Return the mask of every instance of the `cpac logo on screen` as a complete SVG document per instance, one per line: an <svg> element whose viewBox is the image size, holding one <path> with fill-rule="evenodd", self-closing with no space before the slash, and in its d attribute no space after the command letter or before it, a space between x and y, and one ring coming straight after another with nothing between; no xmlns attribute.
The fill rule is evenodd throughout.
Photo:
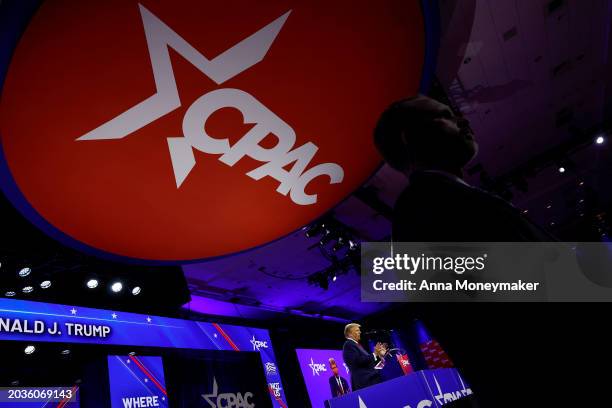
<svg viewBox="0 0 612 408"><path fill-rule="evenodd" d="M260 351L261 348L267 349L268 347L267 341L263 341L257 340L256 339L254 335L253 337L250 341L253 346L253 350L256 351Z"/></svg>
<svg viewBox="0 0 612 408"><path fill-rule="evenodd" d="M323 362L323 364L319 363L315 363L313 360L313 358L311 358L311 362L309 365L309 366L312 370L313 374L313 376L316 375L318 376L320 372L326 372L327 370L326 366Z"/></svg>
<svg viewBox="0 0 612 408"><path fill-rule="evenodd" d="M249 93L234 88L221 88L202 95L186 110L182 125L183 136L167 138L168 145L177 188L181 186L196 164L193 149L213 155L221 154L218 160L231 167L246 156L264 164L246 173L252 179L259 180L267 176L276 180L280 183L276 191L284 196L289 195L293 202L300 205L310 205L317 202L317 194L306 194L306 187L317 177L328 176L330 184L340 183L344 177L344 169L336 163L323 163L306 170L318 150L314 143L308 142L294 149L296 134L291 127ZM102 125L81 136L76 140L103 140L123 138L180 107L181 103L170 58L169 47L174 50L217 84L220 85L256 64L263 59L292 11L284 14L261 29L211 60L205 57L168 26L143 6L139 4L157 92L153 95ZM214 138L207 134L204 126L211 115L218 110L229 107L237 109L242 113L245 123L255 124L242 138L232 145L225 139ZM270 134L276 135L278 141L274 147L264 148L259 144ZM285 168L293 163L290 171Z"/></svg>
<svg viewBox="0 0 612 408"><path fill-rule="evenodd" d="M218 394L218 385L214 376L213 378L213 390L211 394L202 394L202 398L209 404L211 408L254 408L255 404L251 402L254 394L250 392L242 393L228 393Z"/></svg>

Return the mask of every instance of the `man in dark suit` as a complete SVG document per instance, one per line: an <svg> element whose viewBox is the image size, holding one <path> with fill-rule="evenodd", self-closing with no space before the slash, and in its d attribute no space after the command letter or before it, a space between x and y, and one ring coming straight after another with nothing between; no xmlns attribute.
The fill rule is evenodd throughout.
<svg viewBox="0 0 612 408"><path fill-rule="evenodd" d="M350 388L346 379L340 376L338 368L334 358L329 359L330 366L332 370L333 375L329 379L329 383L332 397L336 397L344 395L350 392Z"/></svg>
<svg viewBox="0 0 612 408"><path fill-rule="evenodd" d="M345 328L344 333L346 340L343 347L343 358L349 369L351 378L351 383L353 391L382 382L381 381L379 370L375 368L381 361L386 353L386 347L381 343L377 343L373 353L367 352L359 343L361 336L360 325L355 323L349 323Z"/></svg>
<svg viewBox="0 0 612 408"><path fill-rule="evenodd" d="M381 116L374 132L375 144L385 160L391 167L407 175L410 181L409 185L401 194L395 206L392 224L393 240L397 242L489 242L556 241L554 237L528 219L516 208L502 198L469 185L463 179L463 169L476 154L478 147L467 121L463 118L455 115L449 107L428 97L421 95L392 104Z"/></svg>

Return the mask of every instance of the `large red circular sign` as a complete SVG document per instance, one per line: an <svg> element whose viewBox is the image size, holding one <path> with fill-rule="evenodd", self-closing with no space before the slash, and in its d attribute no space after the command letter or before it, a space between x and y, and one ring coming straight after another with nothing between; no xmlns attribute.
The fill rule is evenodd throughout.
<svg viewBox="0 0 612 408"><path fill-rule="evenodd" d="M0 130L3 154L12 179L29 205L52 226L79 242L108 253L147 260L192 260L224 255L255 247L290 233L326 212L362 184L381 162L370 137L378 115L391 101L417 92L424 59L424 24L418 1L264 1L166 1L90 0L86 1L46 1L37 12L17 45L3 88L0 109Z"/></svg>

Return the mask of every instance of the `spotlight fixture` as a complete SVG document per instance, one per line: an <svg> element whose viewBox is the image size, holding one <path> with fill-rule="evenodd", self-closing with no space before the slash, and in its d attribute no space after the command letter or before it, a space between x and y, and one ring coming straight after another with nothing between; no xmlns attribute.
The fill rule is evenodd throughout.
<svg viewBox="0 0 612 408"><path fill-rule="evenodd" d="M558 172L562 174L566 172L566 168L562 166L561 165L558 169Z"/></svg>
<svg viewBox="0 0 612 408"><path fill-rule="evenodd" d="M28 294L26 293L30 293L35 289L31 286L25 286L22 290L22 292Z"/></svg>
<svg viewBox="0 0 612 408"><path fill-rule="evenodd" d="M310 226L308 226L304 228L305 232L305 236L308 238L311 238L317 235L321 232L321 225L317 223Z"/></svg>
<svg viewBox="0 0 612 408"><path fill-rule="evenodd" d="M334 283L337 279L337 275L334 275L332 279L332 280Z"/></svg>
<svg viewBox="0 0 612 408"><path fill-rule="evenodd" d="M112 292L117 293L119 293L123 288L123 286L121 282L116 282L112 284L111 287Z"/></svg>
<svg viewBox="0 0 612 408"><path fill-rule="evenodd" d="M336 243L333 245L332 250L333 252L337 252L340 251L344 246L345 248L345 239L341 237L339 237Z"/></svg>
<svg viewBox="0 0 612 408"><path fill-rule="evenodd" d="M128 355L133 356L137 355L136 354L136 352L132 351L133 352L129 352Z"/></svg>
<svg viewBox="0 0 612 408"><path fill-rule="evenodd" d="M6 291L5 294L6 297L12 297L16 296L16 292L14 291Z"/></svg>
<svg viewBox="0 0 612 408"><path fill-rule="evenodd" d="M30 355L34 353L36 351L36 347L32 345L28 345L24 350L24 352L26 355Z"/></svg>
<svg viewBox="0 0 612 408"><path fill-rule="evenodd" d="M66 349L62 351L61 350L61 355L69 355L71 354L71 350L70 349Z"/></svg>
<svg viewBox="0 0 612 408"><path fill-rule="evenodd" d="M93 289L97 287L99 283L97 279L90 279L86 284L89 289Z"/></svg>
<svg viewBox="0 0 612 408"><path fill-rule="evenodd" d="M31 272L31 268L27 267L23 267L18 273L19 276L22 277L27 277Z"/></svg>
<svg viewBox="0 0 612 408"><path fill-rule="evenodd" d="M605 141L605 140L604 136L600 135L601 136L597 136L595 140L595 143L599 145L603 144Z"/></svg>
<svg viewBox="0 0 612 408"><path fill-rule="evenodd" d="M549 203L546 207L546 209L551 209L552 207L551 203L550 205Z"/></svg>
<svg viewBox="0 0 612 408"><path fill-rule="evenodd" d="M132 294L135 296L141 293L141 288L138 286L137 286L132 289Z"/></svg>
<svg viewBox="0 0 612 408"><path fill-rule="evenodd" d="M46 280L40 283L40 287L43 289L49 289L47 288L51 287L51 282L50 280Z"/></svg>

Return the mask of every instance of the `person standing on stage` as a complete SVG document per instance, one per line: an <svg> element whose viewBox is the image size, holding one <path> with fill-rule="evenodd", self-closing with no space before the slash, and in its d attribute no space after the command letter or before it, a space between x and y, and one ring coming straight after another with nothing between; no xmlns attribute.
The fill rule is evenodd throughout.
<svg viewBox="0 0 612 408"><path fill-rule="evenodd" d="M387 351L385 345L379 342L372 353L366 351L360 343L361 335L360 325L356 323L350 323L345 326L344 333L346 340L343 347L343 358L349 369L350 373L352 390L355 391L359 389L380 383L381 381L379 370L375 368L383 359Z"/></svg>

